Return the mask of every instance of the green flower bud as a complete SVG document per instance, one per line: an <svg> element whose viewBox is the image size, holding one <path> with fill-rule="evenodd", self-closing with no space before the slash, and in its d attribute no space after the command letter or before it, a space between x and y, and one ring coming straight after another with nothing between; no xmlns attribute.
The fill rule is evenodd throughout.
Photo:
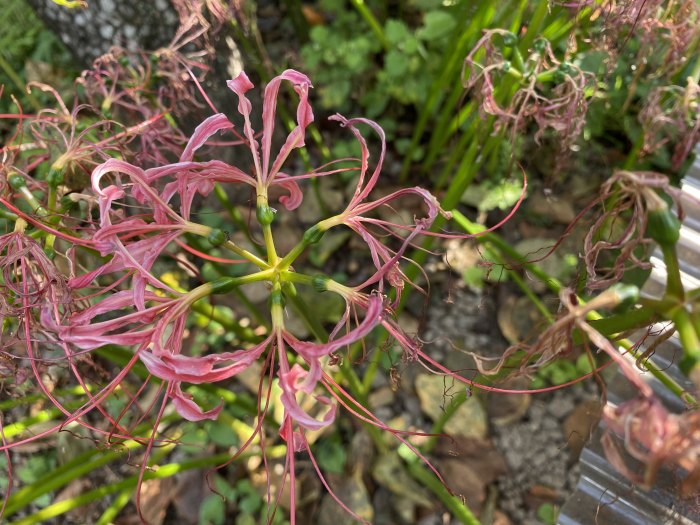
<svg viewBox="0 0 700 525"><path fill-rule="evenodd" d="M266 205L260 205L257 207L256 214L257 218L260 224L264 226L270 225L274 220L276 211L272 208Z"/></svg>
<svg viewBox="0 0 700 525"><path fill-rule="evenodd" d="M46 179L47 182L50 187L55 188L64 182L64 170L61 168L57 168L52 166L49 170Z"/></svg>
<svg viewBox="0 0 700 525"><path fill-rule="evenodd" d="M631 306L639 300L640 295L640 291L637 286L623 283L618 283L610 287L610 291L616 295L619 301L618 306L621 305L626 307Z"/></svg>
<svg viewBox="0 0 700 525"><path fill-rule="evenodd" d="M71 199L69 195L64 195L60 200L60 209L64 211L68 211L74 208L78 203L72 199Z"/></svg>
<svg viewBox="0 0 700 525"><path fill-rule="evenodd" d="M19 174L16 173L8 177L8 182L10 186L13 190L18 190L21 188L26 187L26 182L24 178Z"/></svg>
<svg viewBox="0 0 700 525"><path fill-rule="evenodd" d="M533 48L536 52L541 54L545 52L548 43L546 39L540 38L535 41L533 45Z"/></svg>
<svg viewBox="0 0 700 525"><path fill-rule="evenodd" d="M303 239L306 244L309 245L318 243L325 233L325 230L321 230L318 225L314 225L306 230L303 235Z"/></svg>
<svg viewBox="0 0 700 525"><path fill-rule="evenodd" d="M570 63L566 61L564 61L558 66L558 70L561 71L562 74L570 76L576 73L576 68Z"/></svg>
<svg viewBox="0 0 700 525"><path fill-rule="evenodd" d="M670 247L675 245L679 241L681 224L675 213L667 206L648 212L646 235L655 241L662 247Z"/></svg>
<svg viewBox="0 0 700 525"><path fill-rule="evenodd" d="M228 240L228 234L220 229L212 229L211 233L207 237L208 242L213 246L219 246L224 243Z"/></svg>
<svg viewBox="0 0 700 525"><path fill-rule="evenodd" d="M518 44L518 40L517 36L514 33L510 32L506 32L503 36L503 44L507 47L512 47Z"/></svg>
<svg viewBox="0 0 700 525"><path fill-rule="evenodd" d="M315 290L320 293L328 290L327 285L329 278L324 275L315 275L312 280L312 285Z"/></svg>

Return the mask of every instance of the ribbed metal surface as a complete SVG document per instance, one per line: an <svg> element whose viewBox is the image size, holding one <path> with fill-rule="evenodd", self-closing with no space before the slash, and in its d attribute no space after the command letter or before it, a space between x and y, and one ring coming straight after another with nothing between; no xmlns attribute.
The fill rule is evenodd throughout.
<svg viewBox="0 0 700 525"><path fill-rule="evenodd" d="M685 502L678 499L678 473L666 469L659 472L655 485L649 492L639 489L617 471L607 460L600 441L605 429L601 425L593 435L588 446L583 450L580 459L581 476L575 492L561 510L558 521L559 525L628 525L695 524L700 523L700 497ZM682 229L678 250L684 284L686 289L700 286L700 206L697 202L700 198L700 149L698 147L696 160L683 182L684 208L687 216ZM657 349L652 360L681 384L690 390L694 387L682 375L674 364L681 354L680 343L675 335ZM608 384L607 403L615 406L635 396L636 392L626 379L618 373ZM658 296L663 292L666 275L660 257L654 257L655 268L643 291L647 296ZM649 383L669 410L678 413L683 411L683 403L647 373ZM631 458L627 458L631 466L635 464Z"/></svg>

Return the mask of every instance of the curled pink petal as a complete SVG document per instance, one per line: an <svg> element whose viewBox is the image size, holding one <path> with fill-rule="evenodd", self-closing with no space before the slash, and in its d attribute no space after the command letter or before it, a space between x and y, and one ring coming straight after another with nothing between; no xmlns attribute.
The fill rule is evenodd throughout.
<svg viewBox="0 0 700 525"><path fill-rule="evenodd" d="M348 120L340 114L336 114L328 119L340 122L342 127L348 127L359 142L361 149L361 165L359 179L353 196L346 210L351 210L367 197L374 187L377 181L382 168L386 149L386 145L385 134L382 128L375 122L368 119L358 118ZM381 150L380 155L374 170L369 180L365 183L365 179L368 168L369 150L366 140L355 126L358 122L369 126L379 135L381 143Z"/></svg>
<svg viewBox="0 0 700 525"><path fill-rule="evenodd" d="M326 396L314 396L319 403L330 407L328 411L320 420L313 417L306 413L300 406L296 399L296 394L299 390L310 395L314 388L306 379L308 372L296 363L288 372L279 374L279 378L280 386L282 390L281 401L288 415L299 425L308 430L317 430L328 425L334 420L337 408Z"/></svg>
<svg viewBox="0 0 700 525"><path fill-rule="evenodd" d="M171 397L178 413L184 418L189 421L201 421L206 419L215 420L223 408L223 401L215 408L205 412L194 402L189 394L182 392L180 385L175 382Z"/></svg>
<svg viewBox="0 0 700 525"><path fill-rule="evenodd" d="M272 185L278 185L288 191L290 195L284 195L279 198L280 203L286 207L289 211L296 209L301 203L303 199L303 194L297 182L291 177L287 175L279 174L278 175Z"/></svg>
<svg viewBox="0 0 700 525"><path fill-rule="evenodd" d="M245 72L241 72L236 78L228 81L227 85L239 97L238 111L244 118L244 133L248 141L254 161L256 172L256 178L262 182L263 176L258 147L258 143L254 136L254 132L250 120L250 116L252 109L252 105L245 95L246 92L253 88L253 85L248 78Z"/></svg>
<svg viewBox="0 0 700 525"><path fill-rule="evenodd" d="M201 147L205 143L207 139L221 130L233 128L233 125L224 114L219 113L215 115L210 116L197 126L180 158L180 162L193 160L195 151Z"/></svg>
<svg viewBox="0 0 700 525"><path fill-rule="evenodd" d="M284 338L290 346L302 356L307 362L311 362L323 356L327 355L364 337L378 324L381 322L383 307L383 300L377 293L369 296L364 319L359 325L342 336L326 343L313 343L298 340L288 333L283 334Z"/></svg>
<svg viewBox="0 0 700 525"><path fill-rule="evenodd" d="M219 381L229 378L249 367L259 357L269 344L270 337L263 342L250 349L198 357L164 354L157 356L148 351L141 351L138 355L151 374L167 381L179 381L197 384ZM214 367L223 363L225 366Z"/></svg>
<svg viewBox="0 0 700 525"><path fill-rule="evenodd" d="M263 173L264 179L268 184L272 182L293 149L299 148L305 145L304 137L306 128L313 122L314 116L308 100L308 91L311 86L311 82L307 76L297 71L289 69L271 80L265 89L263 109L263 132L262 141L263 163ZM280 85L283 80L293 83L295 92L299 95L299 103L297 109L297 125L289 134L284 144L278 153L271 167L270 165L271 153L271 142L274 131L275 116L278 93Z"/></svg>

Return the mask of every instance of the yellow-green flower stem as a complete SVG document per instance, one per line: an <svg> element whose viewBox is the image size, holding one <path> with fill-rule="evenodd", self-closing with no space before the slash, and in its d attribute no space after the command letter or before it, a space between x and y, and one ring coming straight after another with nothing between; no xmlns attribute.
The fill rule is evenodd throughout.
<svg viewBox="0 0 700 525"><path fill-rule="evenodd" d="M296 272L286 270L281 272L280 276L282 281L291 282L312 286L319 291L328 291L339 294L344 298L349 298L356 293L354 289L346 286L324 275L318 275L312 276Z"/></svg>
<svg viewBox="0 0 700 525"><path fill-rule="evenodd" d="M691 305L690 319L694 329L699 338L700 336L700 304L695 303Z"/></svg>
<svg viewBox="0 0 700 525"><path fill-rule="evenodd" d="M257 342L262 338L251 328L241 326L234 318L233 320L215 306L201 301L191 304L191 309L195 312L223 326L225 330L233 332L240 341ZM267 276L264 271L241 278L236 278L224 277L212 282L215 293L226 293L232 288L236 288L241 285L258 280L266 280Z"/></svg>
<svg viewBox="0 0 700 525"><path fill-rule="evenodd" d="M184 312L184 310L191 309L218 322L223 326L233 331L237 336L243 340L255 340L256 336L252 331L244 329L235 323L231 323L228 319L223 316L211 305L204 304L197 302L206 297L215 294L224 294L242 285L257 282L269 280L275 276L275 272L272 268L240 277L223 277L199 286L188 292L181 299L181 304L177 306L178 310L175 314Z"/></svg>
<svg viewBox="0 0 700 525"><path fill-rule="evenodd" d="M284 329L284 297L283 297L281 284L279 280L274 282L273 287L270 293L270 308L273 330L280 331Z"/></svg>
<svg viewBox="0 0 700 525"><path fill-rule="evenodd" d="M305 314L305 308L298 297L292 283L296 282L318 288L318 278L322 279L324 283L323 291L329 290L339 294L346 298L353 294L353 290L326 277L309 276L290 271L291 264L310 246L318 242L325 232L332 227L342 224L344 218L341 214L321 221L307 230L302 239L285 257L280 258L275 249L271 226L274 218L274 211L267 204L267 196L264 190L259 190L257 201L257 218L263 230L268 261L266 262L255 255L229 241L221 244L261 268L261 271L242 277L223 277L192 290L185 303L203 315L212 315L214 310L210 311L208 305L196 304L199 299L208 295L226 293L243 284L259 281L267 281L272 283L273 289L271 293L271 312L273 328L283 329L283 309L281 299L287 297L304 322L320 341L326 334L321 323ZM218 231L205 225L188 222L185 231L210 239ZM235 334L248 340L251 334L245 333L239 327Z"/></svg>
<svg viewBox="0 0 700 525"><path fill-rule="evenodd" d="M66 160L65 160L65 154L60 157L50 166L47 178L48 193L47 198L47 207L50 212L55 213L58 211L58 194L57 190L59 185L63 183ZM50 219L56 223L60 221L60 216L56 215Z"/></svg>
<svg viewBox="0 0 700 525"><path fill-rule="evenodd" d="M111 525L123 509L129 502L132 496L132 488L127 488L119 492L107 509L106 509L95 523L95 525Z"/></svg>
<svg viewBox="0 0 700 525"><path fill-rule="evenodd" d="M307 229L304 234L301 241L295 246L290 251L279 263L278 268L282 271L287 271L292 264L304 251L308 247L319 242L324 233L331 228L342 224L344 219L343 215L337 215L321 221Z"/></svg>
<svg viewBox="0 0 700 525"><path fill-rule="evenodd" d="M463 525L482 525L476 517L462 499L456 495L452 494L438 478L424 466L420 458L407 446L401 445L398 450L398 454L403 460L410 474L425 487L429 489Z"/></svg>
<svg viewBox="0 0 700 525"><path fill-rule="evenodd" d="M13 231L16 233L21 233L25 231L28 225L28 224L25 220L21 218L17 218L16 222L15 220Z"/></svg>
<svg viewBox="0 0 700 525"><path fill-rule="evenodd" d="M41 204L33 193L29 189L26 185L22 185L18 190L24 199L31 207L34 213L39 217L44 218L48 216L48 212L45 207Z"/></svg>
<svg viewBox="0 0 700 525"><path fill-rule="evenodd" d="M247 250L237 245L230 240L226 240L222 245L224 247L242 257L258 267L266 269L270 267L270 264L269 264ZM187 222L185 231L200 236L207 238L214 232L214 228L200 224L191 222Z"/></svg>
<svg viewBox="0 0 700 525"><path fill-rule="evenodd" d="M700 379L700 338L692 321L689 311L681 303L670 316L678 333L681 344L683 348L684 354L681 364L681 369L695 380Z"/></svg>
<svg viewBox="0 0 700 525"><path fill-rule="evenodd" d="M351 3L369 26L384 50L388 51L390 47L382 26L374 16L370 9L366 6L364 0L351 0Z"/></svg>
<svg viewBox="0 0 700 525"><path fill-rule="evenodd" d="M523 73L515 67L513 67L509 62L505 62L503 66L503 71L508 75L514 79L520 81L524 79Z"/></svg>
<svg viewBox="0 0 700 525"><path fill-rule="evenodd" d="M667 277L666 296L675 298L682 302L684 299L684 291L681 279L680 268L675 245L660 245L666 267Z"/></svg>
<svg viewBox="0 0 700 525"><path fill-rule="evenodd" d="M256 211L256 215L262 229L269 266L275 266L279 258L276 252L271 226L274 219L275 212L268 204L267 188L259 185L257 188Z"/></svg>

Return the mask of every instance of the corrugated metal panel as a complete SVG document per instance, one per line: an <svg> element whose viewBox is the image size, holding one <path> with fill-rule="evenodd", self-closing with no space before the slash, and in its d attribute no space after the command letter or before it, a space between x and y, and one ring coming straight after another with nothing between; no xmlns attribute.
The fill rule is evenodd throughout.
<svg viewBox="0 0 700 525"><path fill-rule="evenodd" d="M695 524L700 523L700 496L692 500L682 501L678 499L678 473L666 469L659 472L655 485L649 492L635 486L617 471L607 460L600 441L605 429L600 426L591 439L590 443L582 452L580 459L581 476L575 492L561 510L558 521L559 525L628 525ZM696 148L697 158L683 183L684 198L684 209L687 215L681 234L678 251L686 289L700 286L700 205L689 197L700 200L700 148ZM681 384L690 390L694 387L682 375L674 363L681 356L680 343L674 335L656 351L652 360ZM615 406L634 397L636 393L625 378L618 374L608 385L607 402ZM655 261L655 269L644 290L647 295L656 296L663 292L665 280L665 272L658 256ZM683 403L650 376L649 382L668 409L676 413L683 412ZM634 461L628 458L633 466Z"/></svg>

